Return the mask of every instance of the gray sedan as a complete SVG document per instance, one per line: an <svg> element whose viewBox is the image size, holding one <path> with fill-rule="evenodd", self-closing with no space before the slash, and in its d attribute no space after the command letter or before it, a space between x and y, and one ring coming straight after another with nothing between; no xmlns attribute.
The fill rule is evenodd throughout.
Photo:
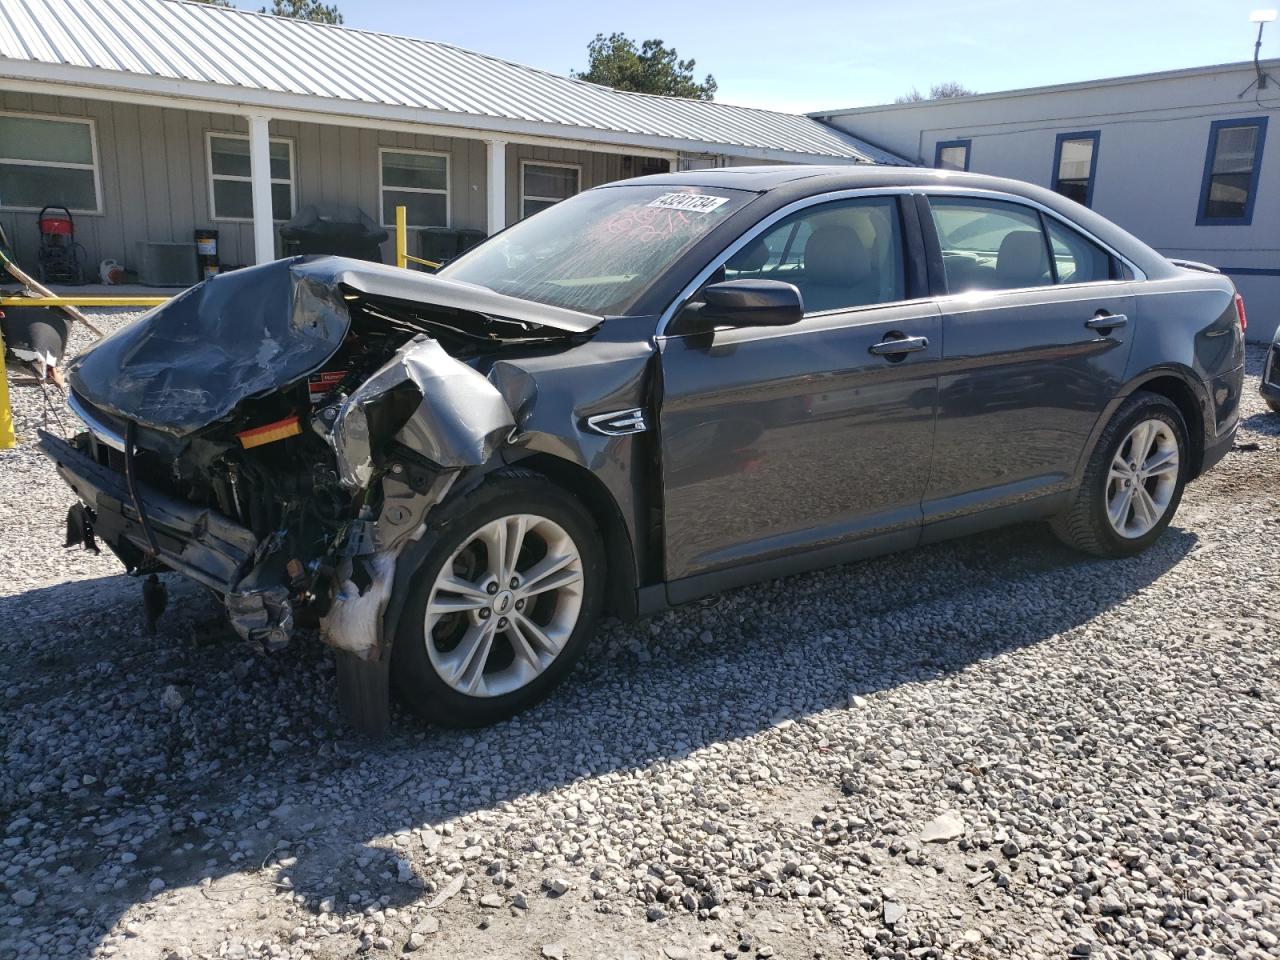
<svg viewBox="0 0 1280 960"><path fill-rule="evenodd" d="M73 403L89 429L69 442L46 434L43 445L78 496L68 539L106 541L133 574L175 569L215 589L240 634L271 649L313 634L337 650L341 693L365 725L384 723L387 688L432 722L486 724L535 703L571 670L603 612L638 617L750 582L885 553L1018 521L1045 519L1065 542L1095 556L1124 557L1148 548L1172 521L1185 485L1213 466L1232 445L1243 378L1243 308L1230 281L1210 269L1172 262L1098 215L1056 194L1023 183L969 174L899 168L790 166L701 171L644 178L588 190L511 227L431 276L327 257L287 260L214 278L100 345L72 365Z"/></svg>

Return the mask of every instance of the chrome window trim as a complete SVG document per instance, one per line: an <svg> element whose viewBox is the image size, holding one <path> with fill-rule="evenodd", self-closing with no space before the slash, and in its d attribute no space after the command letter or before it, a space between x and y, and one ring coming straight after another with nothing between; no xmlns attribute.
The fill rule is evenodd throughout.
<svg viewBox="0 0 1280 960"><path fill-rule="evenodd" d="M1026 197L1001 191L959 186L928 186L857 188L829 192L800 199L777 210L755 224L710 261L680 293L660 316L654 339L664 337L671 319L726 261L770 227L791 214L815 205L852 198L923 195L927 198L931 195L999 200L1029 207L1053 218L1091 241L1122 262L1133 274L1132 280L1087 281L1076 284L1052 284L1047 286L1016 288L997 291L992 293L1009 293L1021 290L1040 290L1082 286L1101 283L1129 283L1148 280L1146 273L1129 259L1082 226L1058 213L1046 205ZM908 300L890 301L847 309L891 306L915 302L923 298L913 298ZM942 296L925 298L939 302L967 294L948 292ZM822 315L816 312L805 317Z"/></svg>

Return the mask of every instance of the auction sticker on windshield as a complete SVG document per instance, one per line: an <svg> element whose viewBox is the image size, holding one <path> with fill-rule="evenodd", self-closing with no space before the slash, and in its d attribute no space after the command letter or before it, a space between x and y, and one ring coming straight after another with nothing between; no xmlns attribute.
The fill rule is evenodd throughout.
<svg viewBox="0 0 1280 960"><path fill-rule="evenodd" d="M729 198L710 195L706 195L682 193L667 193L659 196L646 205L650 207L673 209L702 213L711 212L727 202Z"/></svg>

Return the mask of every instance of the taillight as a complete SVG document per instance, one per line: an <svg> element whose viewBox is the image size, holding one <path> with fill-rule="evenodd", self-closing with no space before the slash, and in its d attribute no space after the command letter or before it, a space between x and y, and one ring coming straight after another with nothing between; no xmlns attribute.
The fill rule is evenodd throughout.
<svg viewBox="0 0 1280 960"><path fill-rule="evenodd" d="M1237 292L1234 299L1240 326L1242 332L1247 329L1247 316L1243 297Z"/></svg>

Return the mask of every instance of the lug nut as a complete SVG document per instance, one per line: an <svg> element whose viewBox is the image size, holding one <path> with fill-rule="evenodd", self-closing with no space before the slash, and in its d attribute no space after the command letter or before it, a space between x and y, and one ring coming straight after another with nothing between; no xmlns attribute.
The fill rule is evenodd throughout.
<svg viewBox="0 0 1280 960"><path fill-rule="evenodd" d="M488 594L493 595L498 592L498 584L495 582L491 582L486 586L486 590Z"/></svg>
<svg viewBox="0 0 1280 960"><path fill-rule="evenodd" d="M487 608L481 608L479 611L479 615L480 619L485 620L489 619L491 615L491 611Z"/></svg>
<svg viewBox="0 0 1280 960"><path fill-rule="evenodd" d="M512 577L510 581L510 587L514 589L520 585L520 577Z"/></svg>
<svg viewBox="0 0 1280 960"><path fill-rule="evenodd" d="M523 610L525 605L525 599L519 599L515 601L515 609L519 610Z"/></svg>
<svg viewBox="0 0 1280 960"><path fill-rule="evenodd" d="M498 629L505 629L508 625L508 619L505 617L501 617L498 621Z"/></svg>

